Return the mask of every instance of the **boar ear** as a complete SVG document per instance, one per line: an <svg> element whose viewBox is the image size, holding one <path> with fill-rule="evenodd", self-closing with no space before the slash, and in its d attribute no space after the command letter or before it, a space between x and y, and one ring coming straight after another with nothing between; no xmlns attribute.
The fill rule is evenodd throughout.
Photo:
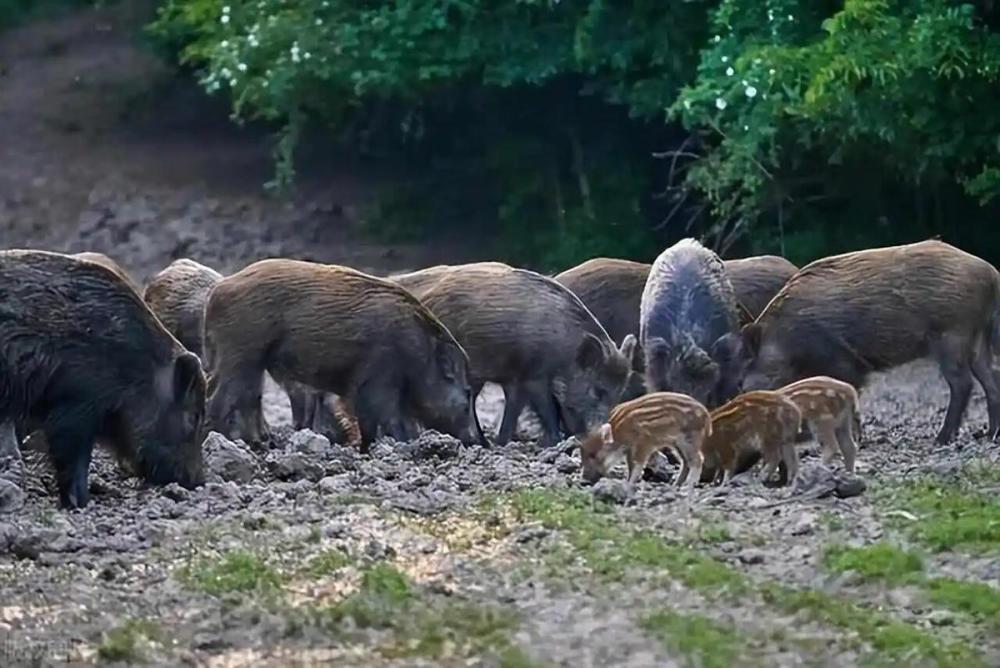
<svg viewBox="0 0 1000 668"><path fill-rule="evenodd" d="M630 333L624 337L621 344L620 351L628 363L630 368L637 370L643 369L643 356L641 347L636 336Z"/></svg>
<svg viewBox="0 0 1000 668"><path fill-rule="evenodd" d="M741 335L736 333L727 333L715 341L712 346L710 353L712 359L723 365L727 363L738 359L742 356L744 345Z"/></svg>
<svg viewBox="0 0 1000 668"><path fill-rule="evenodd" d="M600 429L600 433L603 444L609 445L613 443L613 435L611 426L607 423L603 423Z"/></svg>
<svg viewBox="0 0 1000 668"><path fill-rule="evenodd" d="M183 402L198 392L199 388L204 388L204 376L199 358L193 353L185 351L175 359L173 373L173 388L175 401Z"/></svg>
<svg viewBox="0 0 1000 668"><path fill-rule="evenodd" d="M742 327L754 322L755 318L746 306L737 300L736 305L739 326Z"/></svg>
<svg viewBox="0 0 1000 668"><path fill-rule="evenodd" d="M586 369L598 367L603 363L606 355L604 348L600 340L595 336L589 333L585 333L577 354L577 362L580 367Z"/></svg>
<svg viewBox="0 0 1000 668"><path fill-rule="evenodd" d="M762 332L761 325L755 321L742 327L741 332L741 337L743 341L743 347L746 353L750 357L756 357L759 352Z"/></svg>

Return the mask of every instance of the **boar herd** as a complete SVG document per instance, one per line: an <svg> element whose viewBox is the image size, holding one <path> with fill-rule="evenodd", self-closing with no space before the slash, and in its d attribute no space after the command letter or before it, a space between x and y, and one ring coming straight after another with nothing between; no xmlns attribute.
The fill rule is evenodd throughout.
<svg viewBox="0 0 1000 668"><path fill-rule="evenodd" d="M667 450L682 464L676 484L722 481L763 459L765 480L781 464L793 480L799 466L794 442L807 425L828 464L838 452L853 473L861 424L857 392L869 374L930 355L937 361L951 393L938 441L944 443L956 436L976 378L987 396L990 439L1000 430L1000 387L992 363L998 340L1000 277L991 264L937 240L818 259L800 270L782 257L765 256L725 261L691 238L665 249L652 265L599 257L553 277L495 262L440 266L380 278L347 267L284 259L261 260L228 277L189 259L176 260L140 288L116 262L98 253L65 254L28 250L0 251L0 455L13 452L36 431L54 467L61 505L80 508L88 502L88 468L95 443L106 446L148 483L198 486L204 479L201 444L207 429L257 444L271 439L261 404L266 373L288 393L295 427L335 433L365 450L380 434L401 441L433 428L468 443L488 444L475 410L476 398L487 381L501 386L505 400L496 444L511 440L521 411L529 407L539 417L543 447L579 436L583 479L593 482L622 454L634 483L656 451Z"/></svg>

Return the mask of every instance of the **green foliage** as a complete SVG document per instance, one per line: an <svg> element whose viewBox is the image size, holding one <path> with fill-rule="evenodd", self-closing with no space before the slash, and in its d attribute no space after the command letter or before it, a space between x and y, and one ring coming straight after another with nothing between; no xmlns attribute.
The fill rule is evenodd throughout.
<svg viewBox="0 0 1000 668"><path fill-rule="evenodd" d="M891 582L902 582L923 571L923 560L917 555L887 543L878 543L864 548L849 548L842 546L833 546L827 549L824 555L824 566L831 570L841 572L854 571L867 580L883 580Z"/></svg>
<svg viewBox="0 0 1000 668"><path fill-rule="evenodd" d="M738 630L698 615L683 614L668 610L645 616L642 621L643 628L652 633L672 650L682 653L689 658L689 665L707 668L728 668L746 661L745 650L746 640L741 638Z"/></svg>
<svg viewBox="0 0 1000 668"><path fill-rule="evenodd" d="M1000 590L985 584L948 578L936 578L927 582L926 589L930 600L936 604L971 615L975 619L985 622L996 630L1000 630Z"/></svg>
<svg viewBox="0 0 1000 668"><path fill-rule="evenodd" d="M147 646L154 642L159 643L163 642L163 632L157 624L151 621L143 619L133 619L103 634L102 641L97 650L98 655L103 661L134 663L145 661Z"/></svg>
<svg viewBox="0 0 1000 668"><path fill-rule="evenodd" d="M233 592L268 592L279 588L285 579L260 556L244 550L234 550L215 558L204 558L180 571L182 578L196 588L210 594L217 595Z"/></svg>
<svg viewBox="0 0 1000 668"><path fill-rule="evenodd" d="M693 232L724 249L779 251L800 262L839 250L912 240L939 233L988 257L1000 255L1000 237L986 224L1000 188L999 119L994 98L1000 78L1000 10L990 3L943 0L707 0L634 2L527 0L501 2L424 0L372 3L355 0L166 0L150 33L185 66L196 70L207 92L228 94L238 121L264 121L276 127L277 188L293 181L295 155L305 133L327 132L416 175L385 192L370 222L383 234L413 238L462 230L497 241L494 255L554 269L600 254L649 259L664 243ZM656 161L652 151L681 147Z"/></svg>

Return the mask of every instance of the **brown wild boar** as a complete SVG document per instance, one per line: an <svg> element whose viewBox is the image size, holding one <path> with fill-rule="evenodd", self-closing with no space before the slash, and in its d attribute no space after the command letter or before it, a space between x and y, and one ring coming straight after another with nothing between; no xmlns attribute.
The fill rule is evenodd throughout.
<svg viewBox="0 0 1000 668"><path fill-rule="evenodd" d="M125 268L108 256L99 252L86 251L84 252L76 253L69 256L76 259L95 263L105 267L114 273L129 287L137 294L142 295L142 290L139 285Z"/></svg>
<svg viewBox="0 0 1000 668"><path fill-rule="evenodd" d="M587 435L581 444L582 477L591 484L605 475L615 459L624 454L628 468L630 485L638 482L650 458L662 449L670 449L682 463L682 469L675 483L679 486L687 479L691 488L699 478L703 460L702 449L704 440L713 432L708 410L693 398L682 394L660 392L649 394L617 405L611 412L608 421Z"/></svg>
<svg viewBox="0 0 1000 668"><path fill-rule="evenodd" d="M205 358L203 341L205 304L212 289L224 278L222 274L211 268L187 258L182 258L174 261L158 273L147 283L143 296L144 301L170 332L190 351L199 356L206 368L211 362ZM330 435L338 440L344 435L339 418L332 411L333 399L304 385L290 381L282 387L288 395L292 414L293 427L298 430L307 428Z"/></svg>
<svg viewBox="0 0 1000 668"><path fill-rule="evenodd" d="M100 264L57 253L22 250L0 251L0 425L23 424L43 432L55 473L61 505L75 509L89 503L88 476L94 442L105 444L147 481L158 485L174 482L193 488L203 480L201 443L206 382L198 358L182 347L116 272Z"/></svg>
<svg viewBox="0 0 1000 668"><path fill-rule="evenodd" d="M777 392L765 391L750 391L742 394L711 412L712 433L703 445L705 466L712 468L722 475L722 484L726 484L734 473L740 453L751 448L760 453L765 465L761 479L767 481L783 461L788 470L788 479L790 483L794 481L798 470L798 457L795 447L795 438L801 429L802 415L795 403Z"/></svg>
<svg viewBox="0 0 1000 668"><path fill-rule="evenodd" d="M799 409L805 422L822 447L822 462L829 465L838 449L843 457L846 471L853 475L857 446L856 439L860 438L861 430L859 400L855 388L847 383L822 375L801 380L780 388L778 392L792 401Z"/></svg>
<svg viewBox="0 0 1000 668"><path fill-rule="evenodd" d="M805 377L827 375L861 389L869 373L890 368L930 355L937 361L950 389L949 407L936 440L942 444L951 440L959 429L972 389L972 377L977 379L986 393L989 417L989 436L995 438L1000 427L1000 388L991 360L997 348L998 308L1000 304L1000 276L990 264L943 242L931 240L912 244L854 252L816 260L794 275L754 322L742 329L746 348L751 359L744 385L748 388L776 388Z"/></svg>
<svg viewBox="0 0 1000 668"><path fill-rule="evenodd" d="M721 259L694 239L684 239L662 252L654 263L643 291L640 307L640 343L645 359L646 387L647 391L670 391L688 394L710 408L723 403L738 393L745 365L738 325L738 312L734 292Z"/></svg>
<svg viewBox="0 0 1000 668"><path fill-rule="evenodd" d="M744 306L751 321L759 315L770 301L798 269L795 265L783 257L772 255L763 255L725 261L726 270L735 292L738 303Z"/></svg>
<svg viewBox="0 0 1000 668"><path fill-rule="evenodd" d="M143 293L145 303L185 348L199 356L205 363L203 341L204 309L210 292L223 278L222 274L211 268L186 258L176 260L155 275L147 284Z"/></svg>
<svg viewBox="0 0 1000 668"><path fill-rule="evenodd" d="M341 396L360 427L363 448L368 446L380 431L400 441L416 436L417 423L446 432L470 443L477 435L466 353L440 320L408 292L393 283L345 267L290 260L259 261L224 279L211 291L205 313L205 341L207 357L211 360L209 386L209 416L212 427L230 436L258 442L269 438L260 407L263 374L266 370L281 384L292 381Z"/></svg>
<svg viewBox="0 0 1000 668"><path fill-rule="evenodd" d="M560 439L560 421L570 434L582 434L605 421L612 407L619 401L629 372L628 362L596 319L575 295L552 279L500 263L490 262L429 269L391 278L413 293L445 324L469 354L472 383L476 394L487 381L502 386L506 398L504 414L497 440L500 445L509 442L523 406L530 405L539 416L543 427L542 444L553 445Z"/></svg>

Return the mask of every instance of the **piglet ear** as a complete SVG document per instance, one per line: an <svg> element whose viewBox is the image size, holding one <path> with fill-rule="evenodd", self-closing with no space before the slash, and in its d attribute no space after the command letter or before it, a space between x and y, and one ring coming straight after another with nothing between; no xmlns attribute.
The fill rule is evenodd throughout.
<svg viewBox="0 0 1000 668"><path fill-rule="evenodd" d="M613 443L613 437L611 425L607 423L603 423L600 429L600 432L602 440L605 444L609 445Z"/></svg>

